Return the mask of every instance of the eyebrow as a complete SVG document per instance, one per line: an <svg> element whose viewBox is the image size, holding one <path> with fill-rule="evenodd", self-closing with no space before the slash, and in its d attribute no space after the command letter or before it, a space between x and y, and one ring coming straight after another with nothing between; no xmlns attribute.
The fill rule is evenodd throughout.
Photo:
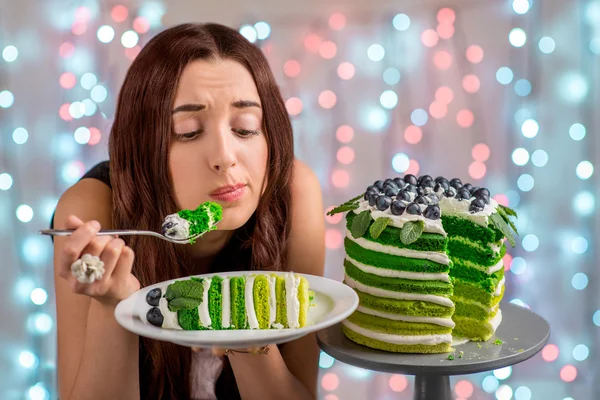
<svg viewBox="0 0 600 400"><path fill-rule="evenodd" d="M204 110L207 106L203 104L184 104L173 109L172 114L180 112L194 112ZM261 108L260 104L254 101L250 100L239 100L232 103L231 104L232 107L241 109L243 108L254 107Z"/></svg>

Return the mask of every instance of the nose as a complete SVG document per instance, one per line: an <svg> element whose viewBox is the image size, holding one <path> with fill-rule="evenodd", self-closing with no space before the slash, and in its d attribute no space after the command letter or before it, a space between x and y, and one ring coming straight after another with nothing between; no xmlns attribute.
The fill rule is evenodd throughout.
<svg viewBox="0 0 600 400"><path fill-rule="evenodd" d="M210 151L209 160L211 168L216 172L220 173L224 173L237 164L237 160L235 152L235 142L233 136L227 127L219 130L219 134L214 135Z"/></svg>

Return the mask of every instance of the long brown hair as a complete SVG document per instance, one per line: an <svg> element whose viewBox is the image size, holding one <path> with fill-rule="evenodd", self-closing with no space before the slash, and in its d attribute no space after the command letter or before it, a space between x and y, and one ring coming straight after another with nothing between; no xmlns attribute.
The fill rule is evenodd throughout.
<svg viewBox="0 0 600 400"><path fill-rule="evenodd" d="M173 126L171 112L180 75L189 62L199 59L231 59L243 65L253 76L263 108L264 127L268 146L267 185L254 214L234 239L245 252L233 253L248 259L232 260L238 268L283 269L286 244L289 233L290 183L294 156L292 129L283 99L263 53L235 30L216 24L184 24L166 30L152 38L139 54L129 69L120 92L109 144L111 182L113 190L113 225L120 228L158 230L165 216L177 210L168 169L168 157ZM140 337L140 379L142 398L190 398L190 348ZM189 275L185 257L180 247L148 237L132 237L129 243L138 256L133 267L133 273L143 286L166 280Z"/></svg>

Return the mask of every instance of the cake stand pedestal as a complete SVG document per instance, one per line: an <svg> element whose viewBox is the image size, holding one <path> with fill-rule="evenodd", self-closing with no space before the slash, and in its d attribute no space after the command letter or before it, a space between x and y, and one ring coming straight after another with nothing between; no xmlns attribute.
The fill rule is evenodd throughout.
<svg viewBox="0 0 600 400"><path fill-rule="evenodd" d="M488 371L512 365L525 361L539 352L547 342L550 334L550 327L547 321L528 309L509 303L501 303L503 320L494 336L486 342L471 342L454 346L455 352L440 354L402 354L385 352L369 348L355 343L346 338L341 329L341 323L317 332L317 339L321 349L339 361L358 367L380 372L415 375L414 400L449 400L453 398L449 382L449 375L462 375ZM497 339L501 340L502 344L494 344ZM450 354L455 358L452 360L447 359ZM460 358L460 351L464 352Z"/></svg>

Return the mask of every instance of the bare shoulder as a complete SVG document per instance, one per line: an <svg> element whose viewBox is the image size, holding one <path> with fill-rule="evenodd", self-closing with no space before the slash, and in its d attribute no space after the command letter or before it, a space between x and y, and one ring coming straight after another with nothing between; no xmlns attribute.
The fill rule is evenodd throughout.
<svg viewBox="0 0 600 400"><path fill-rule="evenodd" d="M69 188L61 197L58 203L54 220L54 226L58 229L64 228L66 217L71 214L75 215L83 221L96 220L100 222L103 228L110 228L112 215L112 191L106 184L96 179L88 179L81 180Z"/></svg>
<svg viewBox="0 0 600 400"><path fill-rule="evenodd" d="M319 181L314 172L303 162L295 160L291 186L291 230L288 245L288 253L287 257L288 269L297 272L318 275L323 275L325 251L325 236L324 213L322 194Z"/></svg>

